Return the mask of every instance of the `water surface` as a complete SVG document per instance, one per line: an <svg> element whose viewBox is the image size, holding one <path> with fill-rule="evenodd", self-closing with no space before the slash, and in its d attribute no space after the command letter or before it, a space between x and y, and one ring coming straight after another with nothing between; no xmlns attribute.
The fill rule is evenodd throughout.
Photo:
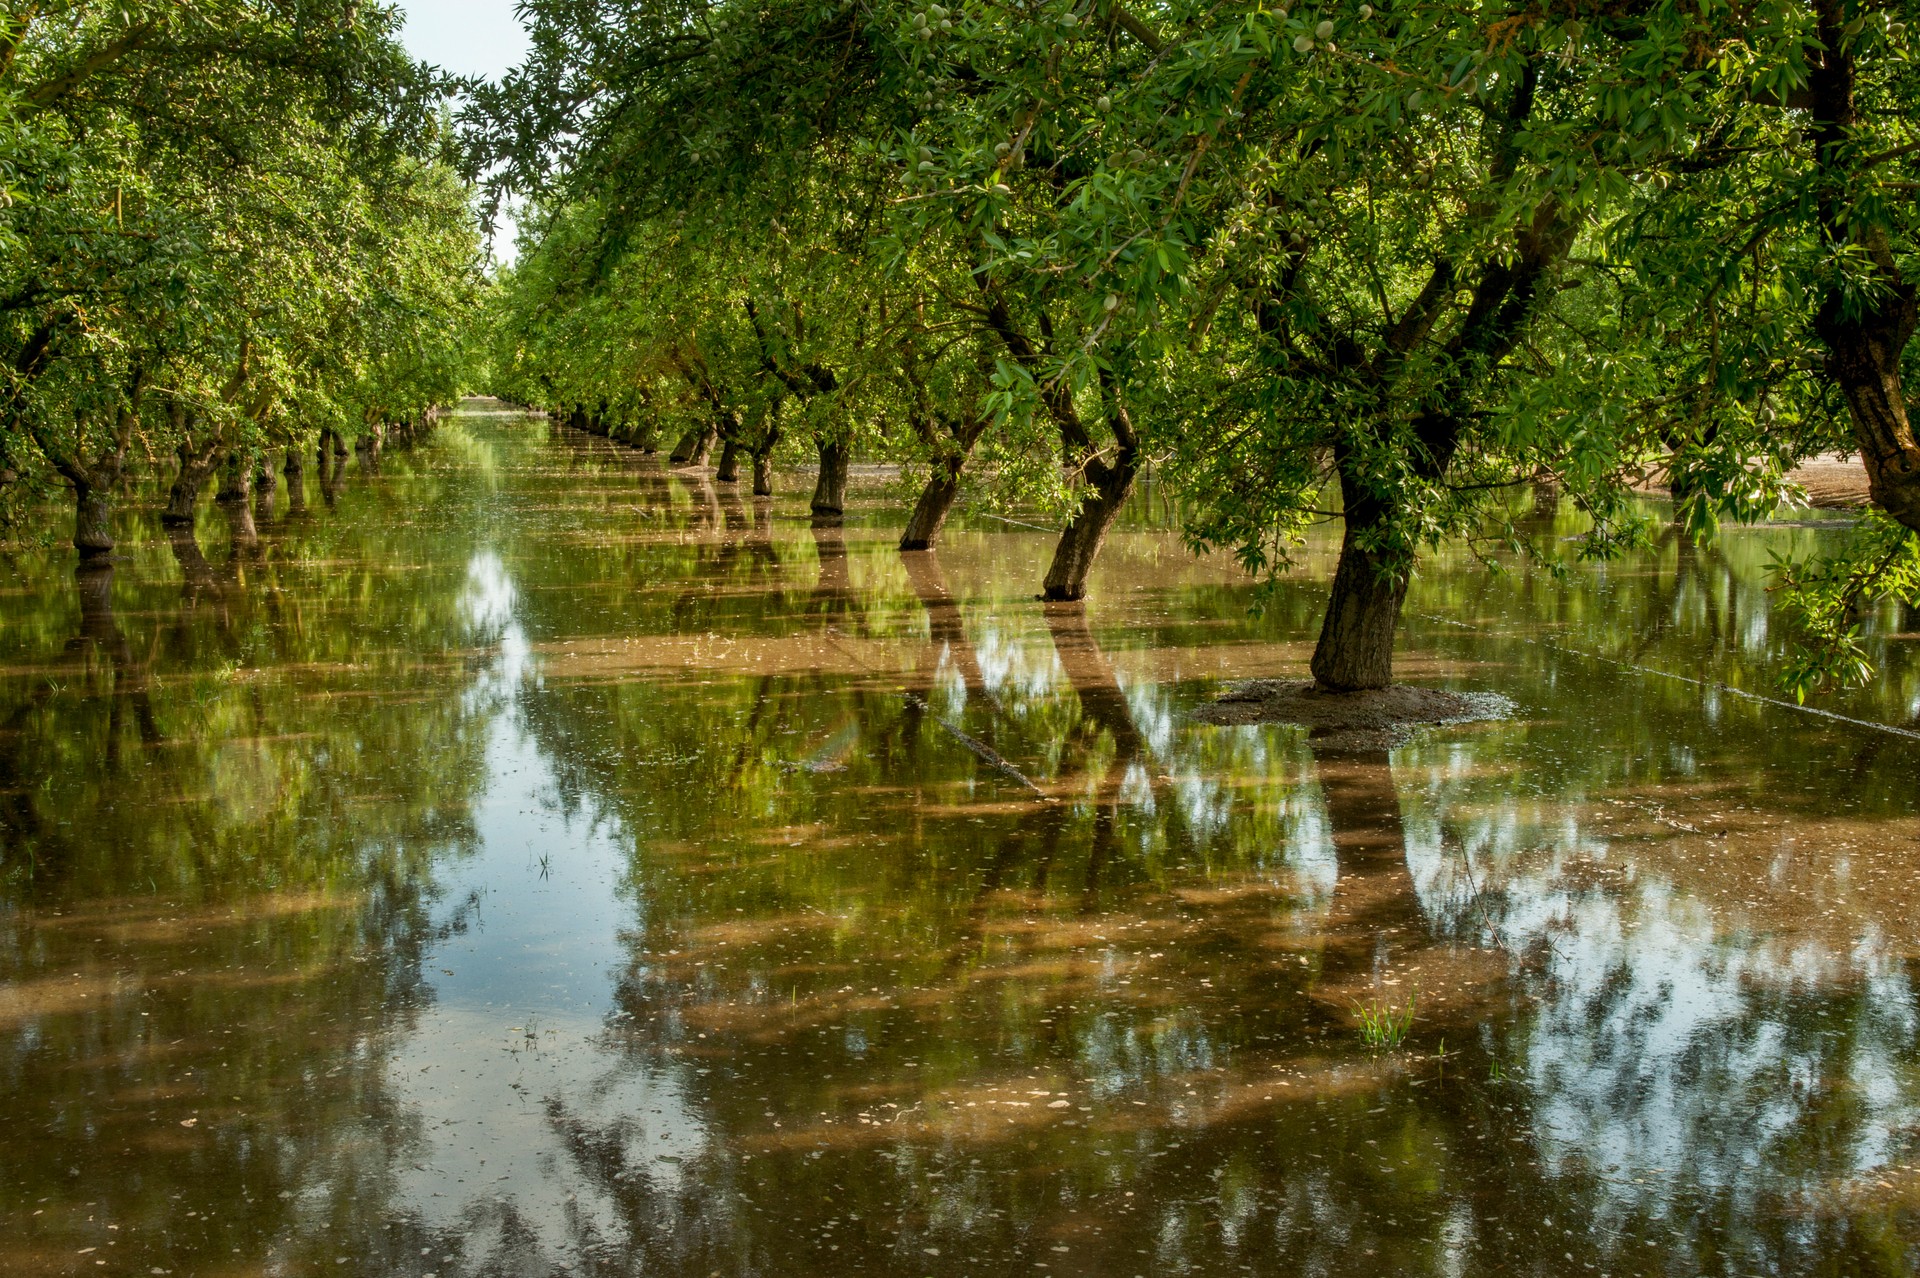
<svg viewBox="0 0 1920 1278"><path fill-rule="evenodd" d="M65 556L18 554L0 564L0 1244L3 1273L504 1275L1913 1274L1920 1271L1920 815L1920 675L1910 617L1867 620L1886 677L1808 712L1776 700L1785 643L1765 589L1768 554L1814 549L1833 526L1801 518L1574 574L1488 573L1464 551L1432 561L1413 590L1399 668L1410 681L1510 696L1514 719L1424 732L1390 753L1329 753L1291 727L1206 728L1187 716L1234 678L1301 673L1333 561L1323 538L1260 618L1232 566L1187 556L1163 495L1149 490L1108 548L1084 609L1035 603L1049 537L985 514L962 515L937 556L894 553L900 497L875 480L844 529L809 527L802 476L767 504L541 421L467 413L421 447L280 504L251 542L212 509L190 539L130 511L113 571L76 578ZM1398 1050L1366 1043L1362 1012L1414 1009ZM1542 507L1534 531L1564 536L1569 516Z"/></svg>

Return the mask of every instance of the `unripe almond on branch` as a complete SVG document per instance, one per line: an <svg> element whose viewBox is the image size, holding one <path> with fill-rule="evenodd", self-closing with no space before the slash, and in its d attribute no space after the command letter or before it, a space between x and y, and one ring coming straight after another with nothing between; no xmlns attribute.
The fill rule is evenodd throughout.
<svg viewBox="0 0 1920 1278"><path fill-rule="evenodd" d="M1109 96L1103 95L1096 100L1096 109L1103 113L1110 111L1112 107L1112 100Z"/></svg>
<svg viewBox="0 0 1920 1278"><path fill-rule="evenodd" d="M1105 297L1103 304L1103 309L1108 312L1115 311L1120 304L1120 299L1116 294L1110 293Z"/></svg>
<svg viewBox="0 0 1920 1278"><path fill-rule="evenodd" d="M1303 34L1295 38L1293 45L1296 52L1303 54L1309 53L1313 50L1314 44L1313 37Z"/></svg>
<svg viewBox="0 0 1920 1278"><path fill-rule="evenodd" d="M1330 39L1334 32L1334 23L1330 20L1323 20L1315 27L1315 36L1321 40Z"/></svg>

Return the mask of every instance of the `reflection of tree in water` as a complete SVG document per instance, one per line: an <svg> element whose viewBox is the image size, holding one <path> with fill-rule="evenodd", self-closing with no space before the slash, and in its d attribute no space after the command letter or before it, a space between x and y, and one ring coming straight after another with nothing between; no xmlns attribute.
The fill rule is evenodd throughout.
<svg viewBox="0 0 1920 1278"><path fill-rule="evenodd" d="M385 1049L411 1029L425 997L419 964L431 946L471 926L479 900L437 901L437 864L476 845L473 805L500 696L470 696L468 654L499 643L499 624L465 607L466 564L434 565L422 545L470 524L481 493L438 485L395 464L391 482L416 504L373 502L263 536L265 554L238 562L224 546L213 565L193 540L172 542L179 580L135 553L108 571L13 602L0 681L0 1074L12 1121L0 1151L0 1272L53 1272L73 1263L78 1247L97 1246L132 1272L341 1272L334 1258L350 1252L356 1273L413 1273L424 1245L437 1257L453 1249L392 1210L403 1197L400 1172L419 1156L418 1114L396 1102Z"/></svg>
<svg viewBox="0 0 1920 1278"><path fill-rule="evenodd" d="M46 1239L96 1246L87 1217L120 1224L118 1259L135 1268L205 1273L209 1264L330 1266L346 1238L362 1264L399 1269L422 1240L385 1215L418 1134L414 1117L388 1101L381 1043L409 1028L423 1000L419 966L427 947L466 927L474 905L436 912L434 861L473 845L472 800L490 707L445 697L350 695L317 716L310 688L296 678L229 678L231 609L252 609L187 540L173 543L187 584L123 582L141 605L118 616L112 566L78 578L79 634L56 650L76 673L47 681L30 653L0 673L0 821L5 821L6 910L0 910L0 1076L15 1118L0 1154L9 1201L0 1205L0 1270L45 1271ZM480 638L431 599L396 591L335 612L319 605L342 575L328 562L293 589L310 624L271 628L278 661L297 666L355 624L395 634L402 616L433 643L455 649ZM51 1206L29 1231L14 1196ZM49 617L15 616L27 634L54 624Z"/></svg>
<svg viewBox="0 0 1920 1278"><path fill-rule="evenodd" d="M1006 1267L1048 1257L1054 1238L1071 1245L1073 1272L1173 1272L1245 1265L1259 1272L1339 1273L1368 1251L1383 1272L1565 1272L1565 1250L1624 1274L1706 1265L1729 1240L1711 1209L1674 1224L1675 1198L1625 1192L1603 1163L1556 1156L1552 1082L1525 1076L1532 1053L1496 1029L1509 1015L1459 989L1423 991L1422 1047L1444 1032L1455 1064L1420 1066L1412 1089L1353 1041L1353 1001L1406 998L1417 981L1486 977L1488 922L1504 936L1511 885L1479 883L1466 915L1415 890L1399 791L1387 754L1321 754L1301 777L1338 868L1327 894L1293 901L1258 874L1228 873L1165 918L1149 857L1223 858L1247 839L1245 826L1179 828L1181 759L1153 762L1130 695L1077 613L1047 617L1054 657L1072 696L1051 709L1019 705L1016 686L991 686L951 590L923 564L909 574L929 635L908 684L978 737L1033 766L1056 802L1009 797L996 817L928 813L970 768L950 737L860 680L756 679L713 707L681 702L660 717L704 716L687 735L719 734L731 780L703 821L642 814L634 884L649 917L619 988L612 1071L659 1071L703 1116L707 1152L687 1164L655 1161L645 1126L550 1097L549 1115L600 1209L574 1238L601 1272L722 1266L790 1272ZM1103 1127L967 1129L964 1098L1021 1093L1033 1079L1074 1093L1152 1096L1147 1112ZM911 843L835 872L836 853L713 841L740 792L775 832L787 818L832 833L858 833L862 804L877 821L913 822ZM796 717L857 716L868 744L844 772L760 791L749 759L774 747ZM1132 926L1165 928L1142 943L1180 953L1158 971L1164 996L1144 1013L1080 975L1078 950ZM1755 1233L1743 1241L1754 1268L1789 1267L1824 1248L1859 1257L1859 1234L1843 1220ZM640 784L597 768L593 788L617 808ZM1698 1121L1736 1127L1737 1108L1702 1100ZM1222 1099L1183 1117L1189 1079ZM644 750L574 740L575 748L608 760ZM873 745L906 734L919 744L906 755ZM1592 1026L1567 1022L1549 1032L1576 1043ZM1753 1221L1768 1213L1732 1197L1720 1201ZM1523 1077L1488 1082L1491 1058ZM850 935L834 922L848 911L865 921ZM1275 1093L1273 1066L1298 1090Z"/></svg>
<svg viewBox="0 0 1920 1278"><path fill-rule="evenodd" d="M1875 1168L1912 1159L1920 1090L1907 1063L1920 1045L1920 1006L1912 957L1890 953L1878 933L1823 935L1819 917L1842 885L1821 853L1810 885L1785 852L1759 859L1776 880L1761 888L1734 857L1739 845L1698 840L1688 856L1662 855L1661 839L1629 828L1630 856L1606 846L1623 833L1529 809L1542 800L1488 792L1466 759L1454 759L1450 779L1415 794L1408 855L1425 912L1443 934L1492 936L1535 962L1521 966L1527 1015L1482 1029L1479 1044L1516 1075L1530 1125L1529 1145L1553 1185L1593 1185L1579 1212L1602 1234L1648 1231L1683 1256L1723 1257L1727 1272L1808 1272L1818 1262L1848 1273L1899 1273L1917 1246L1910 1223L1889 1252L1883 1242L1901 1234L1893 1196L1874 1190ZM1711 794L1681 808L1692 820L1718 806L1741 808L1743 793ZM1739 900L1758 892L1771 899L1751 922L1738 919ZM1660 810L1661 790L1648 788L1626 801Z"/></svg>

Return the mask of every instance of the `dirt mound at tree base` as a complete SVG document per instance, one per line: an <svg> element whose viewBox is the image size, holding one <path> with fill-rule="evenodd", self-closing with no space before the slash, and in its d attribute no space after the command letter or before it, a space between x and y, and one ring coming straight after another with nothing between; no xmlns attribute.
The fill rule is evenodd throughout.
<svg viewBox="0 0 1920 1278"><path fill-rule="evenodd" d="M1197 721L1224 726L1287 722L1308 728L1310 743L1318 750L1361 751L1385 749L1403 742L1415 728L1509 718L1515 709L1510 699L1491 693L1458 693L1398 684L1384 689L1345 693L1324 692L1308 681L1255 680L1239 685L1193 715Z"/></svg>

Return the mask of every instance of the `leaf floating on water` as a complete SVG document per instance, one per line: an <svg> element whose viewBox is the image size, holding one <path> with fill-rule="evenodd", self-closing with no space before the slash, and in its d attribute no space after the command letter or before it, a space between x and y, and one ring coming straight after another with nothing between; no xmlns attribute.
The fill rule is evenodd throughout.
<svg viewBox="0 0 1920 1278"><path fill-rule="evenodd" d="M190 1118L181 1121L179 1125L187 1128L191 1128L197 1125L198 1118Z"/></svg>

